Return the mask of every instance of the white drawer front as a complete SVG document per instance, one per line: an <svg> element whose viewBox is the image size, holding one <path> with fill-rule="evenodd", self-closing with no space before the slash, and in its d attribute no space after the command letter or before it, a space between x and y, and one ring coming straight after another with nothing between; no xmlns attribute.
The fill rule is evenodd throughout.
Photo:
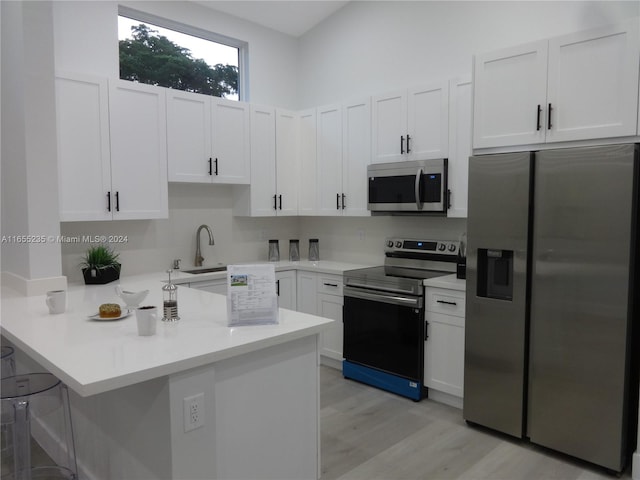
<svg viewBox="0 0 640 480"><path fill-rule="evenodd" d="M323 274L319 274L318 279L317 292L322 293L334 295L343 295L343 277L338 275Z"/></svg>
<svg viewBox="0 0 640 480"><path fill-rule="evenodd" d="M462 317L465 315L465 293L460 291L434 288L426 288L426 310L431 312L440 313Z"/></svg>

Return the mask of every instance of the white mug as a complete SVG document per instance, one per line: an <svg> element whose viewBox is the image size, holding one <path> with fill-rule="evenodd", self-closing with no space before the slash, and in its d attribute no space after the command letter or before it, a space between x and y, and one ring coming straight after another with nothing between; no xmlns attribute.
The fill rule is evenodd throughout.
<svg viewBox="0 0 640 480"><path fill-rule="evenodd" d="M150 336L156 334L157 318L158 316L157 311L157 307L153 306L144 306L136 309L136 316L138 331L138 335L143 336Z"/></svg>
<svg viewBox="0 0 640 480"><path fill-rule="evenodd" d="M49 309L49 314L59 314L64 312L66 308L66 291L64 290L46 291L46 303Z"/></svg>

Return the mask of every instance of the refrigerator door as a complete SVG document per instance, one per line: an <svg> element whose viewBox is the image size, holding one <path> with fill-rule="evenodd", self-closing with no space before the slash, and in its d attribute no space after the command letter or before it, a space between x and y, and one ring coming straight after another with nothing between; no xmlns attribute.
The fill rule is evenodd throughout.
<svg viewBox="0 0 640 480"><path fill-rule="evenodd" d="M523 435L526 315L527 303L527 247L529 228L530 179L532 153L521 153L490 155L470 158L467 234L467 280L465 338L464 396L463 415L466 420L518 437Z"/></svg>
<svg viewBox="0 0 640 480"><path fill-rule="evenodd" d="M630 282L634 229L634 188L636 148L633 144L548 151L536 153L533 252L530 333L529 399L527 428L530 441L617 471L623 469L627 422L627 377L629 373L629 328Z"/></svg>

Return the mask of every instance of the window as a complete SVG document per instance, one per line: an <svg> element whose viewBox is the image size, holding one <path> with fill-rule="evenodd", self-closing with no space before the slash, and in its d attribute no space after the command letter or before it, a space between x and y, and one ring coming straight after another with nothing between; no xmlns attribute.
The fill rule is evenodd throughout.
<svg viewBox="0 0 640 480"><path fill-rule="evenodd" d="M120 6L118 21L120 72L120 78L134 81L237 100L248 98L243 87L241 66L243 57L246 52L246 43L136 11Z"/></svg>

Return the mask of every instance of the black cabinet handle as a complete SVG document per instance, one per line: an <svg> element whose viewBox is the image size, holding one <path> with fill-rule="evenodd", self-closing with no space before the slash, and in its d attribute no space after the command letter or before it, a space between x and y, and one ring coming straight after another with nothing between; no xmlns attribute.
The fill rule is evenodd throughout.
<svg viewBox="0 0 640 480"><path fill-rule="evenodd" d="M341 195L342 201L342 209L344 210L346 208L346 204L345 199L346 199L346 195L344 193Z"/></svg>
<svg viewBox="0 0 640 480"><path fill-rule="evenodd" d="M215 175L218 176L218 158L215 158Z"/></svg>
<svg viewBox="0 0 640 480"><path fill-rule="evenodd" d="M451 207L451 195L452 193L450 189L448 189L447 192L447 209L450 209Z"/></svg>
<svg viewBox="0 0 640 480"><path fill-rule="evenodd" d="M400 142L401 148L401 152L399 153L403 154L405 153L404 150L404 136L401 136L401 140Z"/></svg>
<svg viewBox="0 0 640 480"><path fill-rule="evenodd" d="M550 130L552 127L551 119L552 105L550 102L548 105L548 129Z"/></svg>
<svg viewBox="0 0 640 480"><path fill-rule="evenodd" d="M425 337L424 335L425 342L428 338L428 326L429 324L426 320L425 322Z"/></svg>
<svg viewBox="0 0 640 480"><path fill-rule="evenodd" d="M538 132L541 128L540 119L541 121L541 113L542 111L541 106L539 103L537 106L537 118L536 123L537 127L536 129Z"/></svg>
<svg viewBox="0 0 640 480"><path fill-rule="evenodd" d="M208 161L208 167L209 165L208 173L211 177L212 173L212 158L210 157Z"/></svg>
<svg viewBox="0 0 640 480"><path fill-rule="evenodd" d="M118 190L115 194L116 202L116 211L119 212L119 194Z"/></svg>
<svg viewBox="0 0 640 480"><path fill-rule="evenodd" d="M456 302L452 302L440 300L437 300L437 303L445 304L450 305L456 306L457 304Z"/></svg>
<svg viewBox="0 0 640 480"><path fill-rule="evenodd" d="M278 297L280 294L280 280L277 280L276 283L276 293Z"/></svg>
<svg viewBox="0 0 640 480"><path fill-rule="evenodd" d="M107 208L108 212L111 212L111 193L110 191L106 193L107 199Z"/></svg>
<svg viewBox="0 0 640 480"><path fill-rule="evenodd" d="M274 210L277 210L277 196L275 193L273 197L274 202L273 206Z"/></svg>
<svg viewBox="0 0 640 480"><path fill-rule="evenodd" d="M279 195L279 210L282 210L282 195Z"/></svg>
<svg viewBox="0 0 640 480"><path fill-rule="evenodd" d="M336 195L336 209L339 210L340 208L340 195L338 192Z"/></svg>
<svg viewBox="0 0 640 480"><path fill-rule="evenodd" d="M324 286L335 287L337 288L338 286L338 284L328 283L324 283Z"/></svg>
<svg viewBox="0 0 640 480"><path fill-rule="evenodd" d="M410 138L409 134L407 134L406 139L406 150L407 154L410 153Z"/></svg>

